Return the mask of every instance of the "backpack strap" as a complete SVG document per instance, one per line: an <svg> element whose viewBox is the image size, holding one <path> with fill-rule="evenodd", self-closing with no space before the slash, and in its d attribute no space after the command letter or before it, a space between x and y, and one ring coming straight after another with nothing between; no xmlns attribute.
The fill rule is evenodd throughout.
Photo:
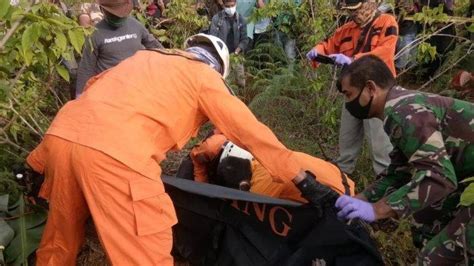
<svg viewBox="0 0 474 266"><path fill-rule="evenodd" d="M350 186L347 179L347 175L336 165L338 169L340 172L341 177L341 181L344 187L345 192L343 193L346 195L350 196Z"/></svg>
<svg viewBox="0 0 474 266"><path fill-rule="evenodd" d="M148 48L150 49L145 49L147 50L157 52L164 55L180 56L186 58L190 60L202 62L192 54L181 50L176 49L172 49L154 48Z"/></svg>
<svg viewBox="0 0 474 266"><path fill-rule="evenodd" d="M373 24L375 21L380 15L380 14L381 13L377 12L371 22L366 25L363 29L361 33L357 42L356 48L354 50L352 56L354 56L358 53L359 53L362 48L367 40L369 38L367 37L371 38L372 36L368 36L369 31L373 30L372 29Z"/></svg>

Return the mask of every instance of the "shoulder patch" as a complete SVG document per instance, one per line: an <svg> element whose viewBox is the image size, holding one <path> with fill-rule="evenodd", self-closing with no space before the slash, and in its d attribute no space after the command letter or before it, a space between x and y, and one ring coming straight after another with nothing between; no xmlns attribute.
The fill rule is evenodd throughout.
<svg viewBox="0 0 474 266"><path fill-rule="evenodd" d="M171 49L155 48L151 48L149 49L145 49L147 50L157 52L161 54L168 55L179 56L184 57L188 59L192 60L201 61L197 59L191 54L181 50L175 49Z"/></svg>
<svg viewBox="0 0 474 266"><path fill-rule="evenodd" d="M341 40L341 45L343 43L352 41L352 36L347 36L349 37L346 37Z"/></svg>
<svg viewBox="0 0 474 266"><path fill-rule="evenodd" d="M392 132L390 132L390 137L393 139L400 139L403 135L402 129L399 125L395 126L392 130Z"/></svg>
<svg viewBox="0 0 474 266"><path fill-rule="evenodd" d="M396 26L391 26L387 28L385 34L386 37L389 36L393 35L396 36L398 35L398 31Z"/></svg>

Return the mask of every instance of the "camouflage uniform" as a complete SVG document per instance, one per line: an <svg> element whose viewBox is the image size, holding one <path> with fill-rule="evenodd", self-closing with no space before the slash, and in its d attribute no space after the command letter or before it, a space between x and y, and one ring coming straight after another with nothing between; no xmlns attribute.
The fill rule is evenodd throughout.
<svg viewBox="0 0 474 266"><path fill-rule="evenodd" d="M393 87L388 94L384 112L384 128L395 148L390 155L391 164L383 175L362 193L373 203L386 195L388 205L402 218L413 214L414 225L420 229L415 231L424 238L431 239L425 243L419 258L419 264L430 264L431 260L439 264L453 265L457 262L463 262L466 256L474 264L474 231L473 208L458 208L459 196L465 188L459 182L467 177L474 176L474 104L460 100Z"/></svg>

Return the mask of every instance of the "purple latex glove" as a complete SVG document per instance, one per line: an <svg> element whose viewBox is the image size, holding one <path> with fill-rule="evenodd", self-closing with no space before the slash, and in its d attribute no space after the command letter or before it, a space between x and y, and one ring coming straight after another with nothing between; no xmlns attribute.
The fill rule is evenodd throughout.
<svg viewBox="0 0 474 266"><path fill-rule="evenodd" d="M316 58L318 54L317 50L315 48L311 49L306 55L306 58L311 61L314 61Z"/></svg>
<svg viewBox="0 0 474 266"><path fill-rule="evenodd" d="M352 63L352 59L349 57L343 54L339 54L341 53L337 54L331 54L328 56L334 59L336 64L341 65L348 65Z"/></svg>
<svg viewBox="0 0 474 266"><path fill-rule="evenodd" d="M335 204L336 209L337 208L341 210L337 214L338 218L343 219L349 220L350 219L359 218L364 221L371 222L375 221L375 213L372 204L355 198L349 196L343 195L338 198Z"/></svg>

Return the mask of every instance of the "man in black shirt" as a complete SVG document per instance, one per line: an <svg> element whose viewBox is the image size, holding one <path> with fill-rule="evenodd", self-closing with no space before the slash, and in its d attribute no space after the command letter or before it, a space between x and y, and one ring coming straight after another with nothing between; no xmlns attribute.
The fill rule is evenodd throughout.
<svg viewBox="0 0 474 266"><path fill-rule="evenodd" d="M217 37L226 43L230 53L233 53L237 55L245 51L248 47L249 43L249 39L247 35L247 25L245 19L236 10L236 0L223 0L224 8L215 15L213 16L209 32L209 34ZM244 69L242 64L236 64L231 67L234 69L237 83L239 87L245 87L245 78Z"/></svg>

